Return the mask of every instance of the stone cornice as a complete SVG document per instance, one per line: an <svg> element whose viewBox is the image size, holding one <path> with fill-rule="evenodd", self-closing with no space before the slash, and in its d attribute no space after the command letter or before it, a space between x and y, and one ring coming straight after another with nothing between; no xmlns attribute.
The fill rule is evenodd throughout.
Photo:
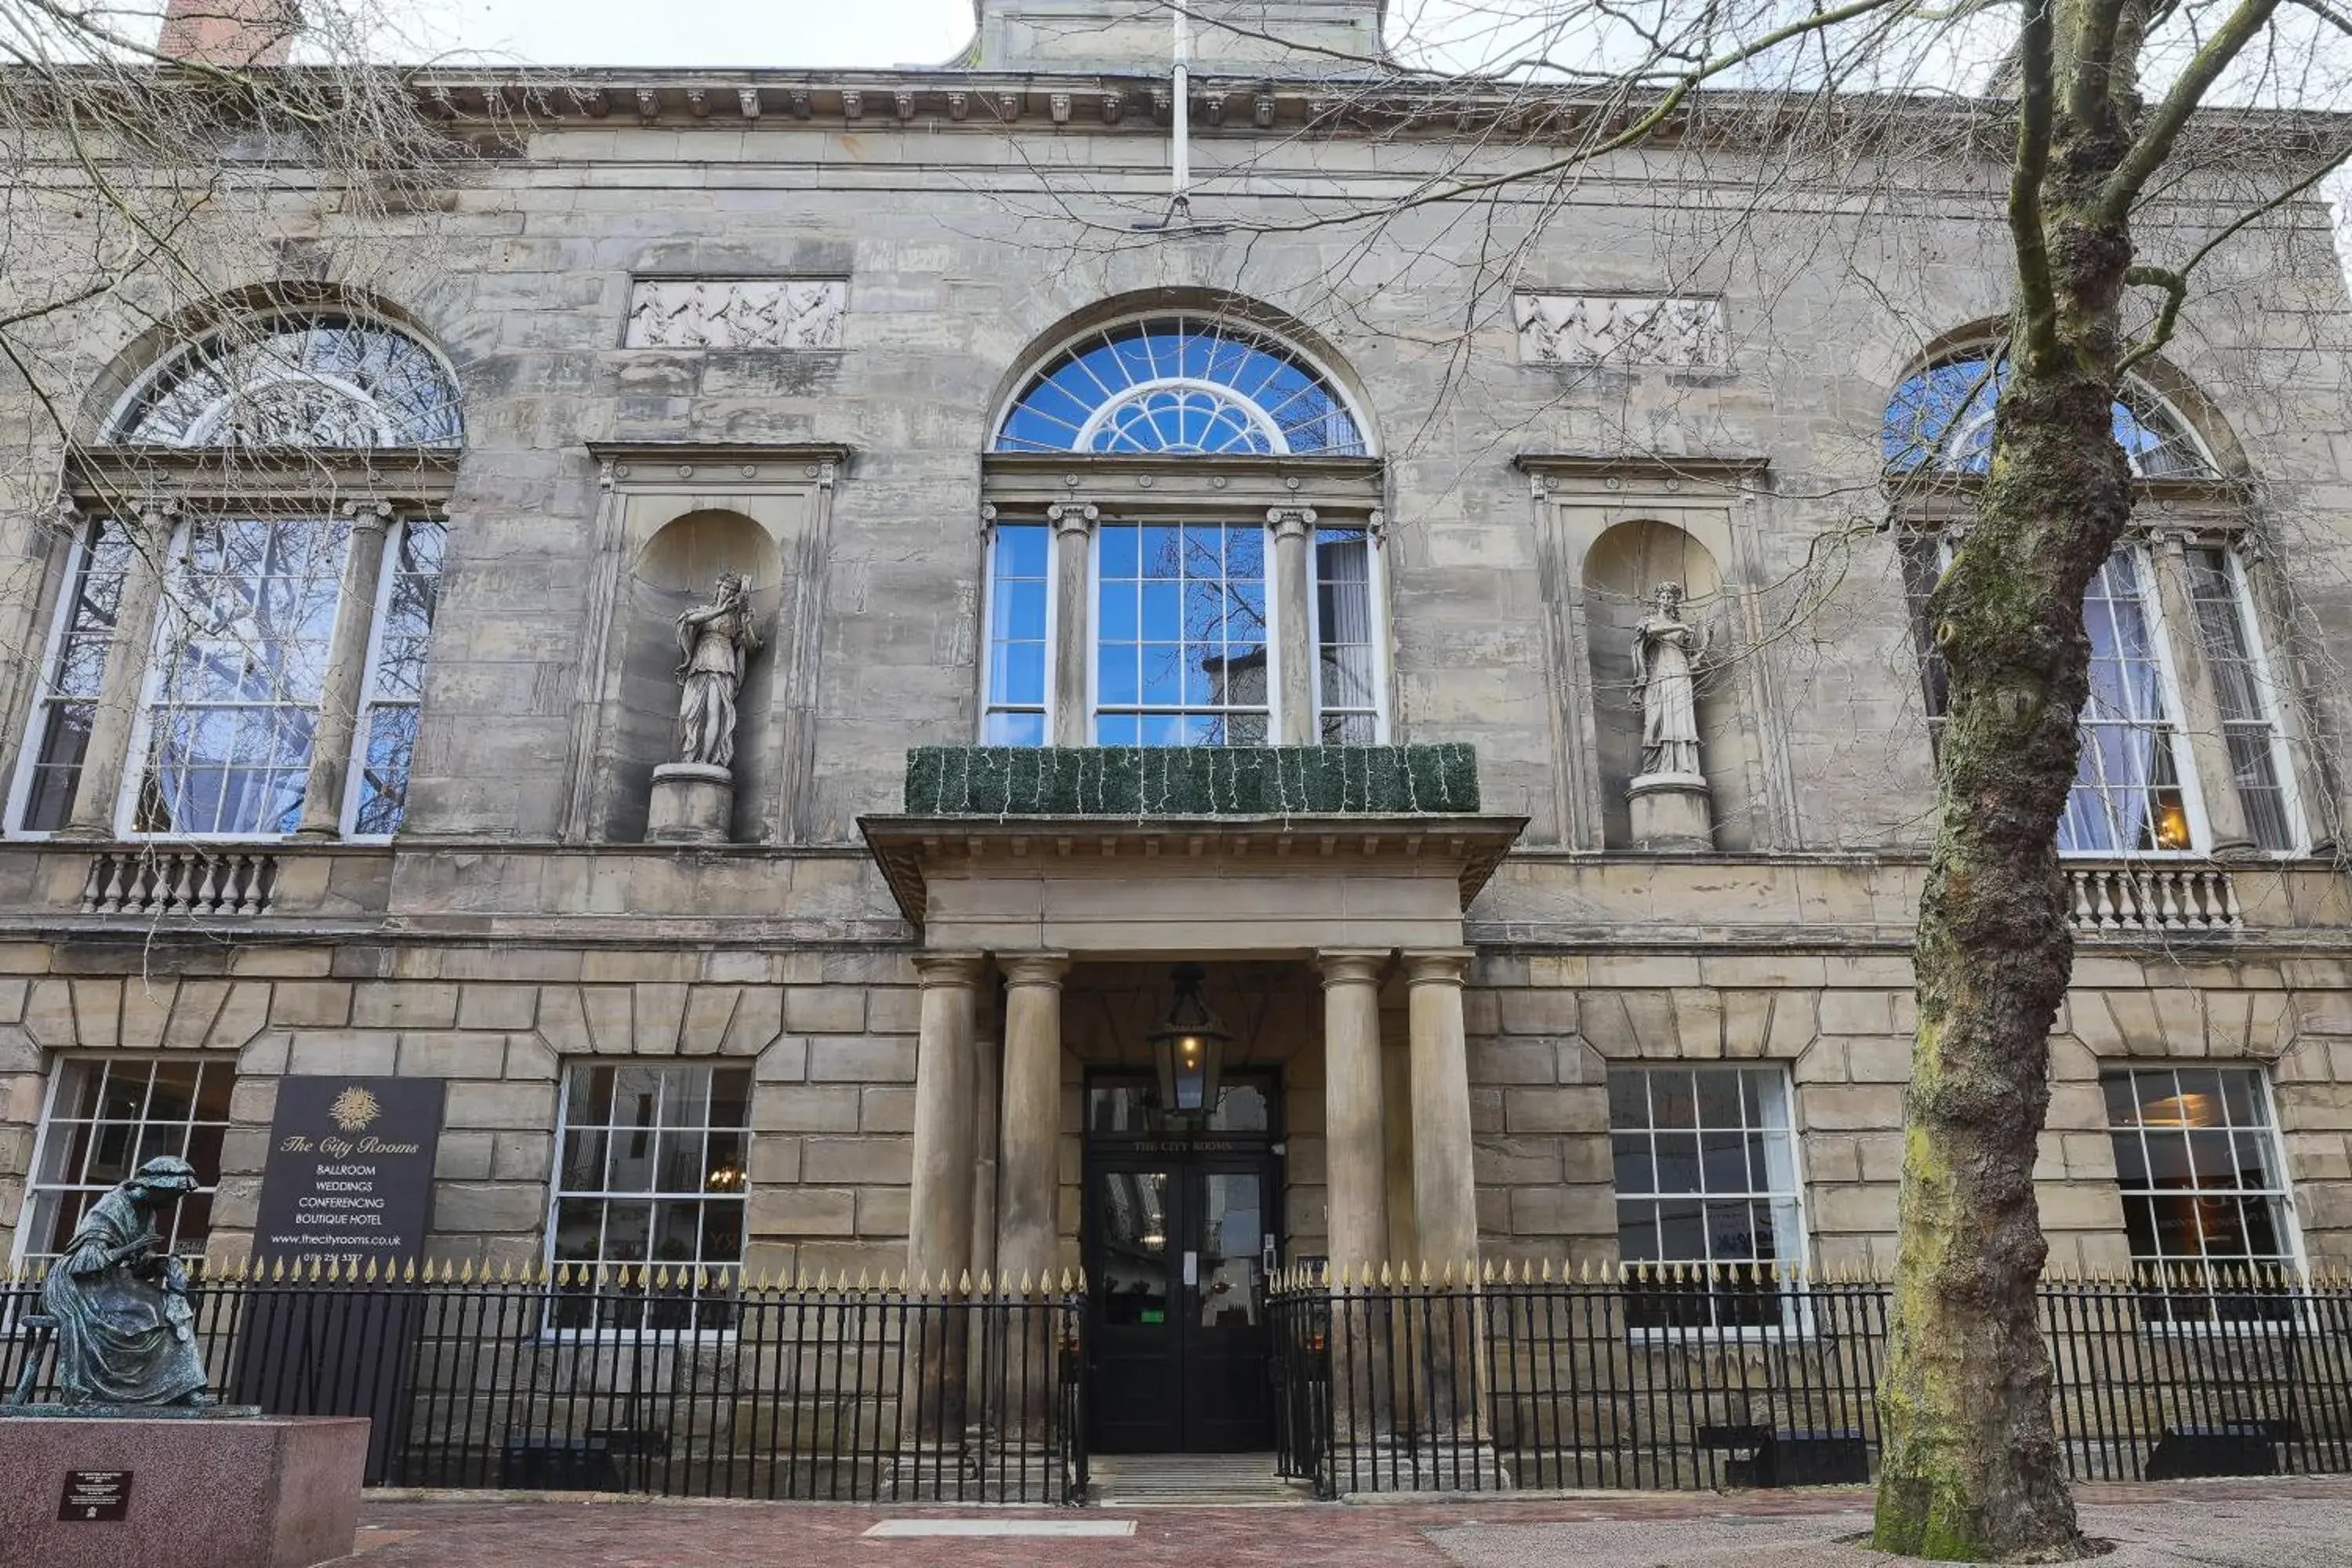
<svg viewBox="0 0 2352 1568"><path fill-rule="evenodd" d="M893 124L1152 129L1173 119L1168 77L1101 72L992 72L954 68L793 70L618 68L421 70L409 80L427 113L476 132L595 121L731 126L775 121L885 127ZM1579 90L1492 79L1386 72L1286 78L1194 72L1190 79L1194 134L1277 129L1384 136L1421 131L1438 140L1505 134L1532 144L1584 144L1632 124L1640 108ZM2005 163L2014 138L2012 108L2001 100L1855 93L1838 104L1836 134L1847 143L1881 123L1910 148L1940 127L1944 144L1991 163ZM1782 95L1696 91L1643 142L1647 146L1753 147L1822 132L1813 110L1792 110ZM2305 111L2215 110L2199 115L2197 134L2249 154L2266 145L2284 154L2306 155L2342 139L2352 116Z"/></svg>
<svg viewBox="0 0 2352 1568"><path fill-rule="evenodd" d="M325 498L369 498L394 505L436 509L446 502L457 482L461 454L457 448L189 448L147 446L91 446L76 449L67 464L64 487L77 505L105 510L155 494L193 501L219 500L251 506L314 508Z"/></svg>
<svg viewBox="0 0 2352 1568"><path fill-rule="evenodd" d="M964 874L985 867L1013 873L1054 863L1128 864L1135 876L1187 864L1249 864L1309 878L1327 877L1338 864L1377 864L1453 877L1465 910L1489 880L1527 824L1525 816L1487 814L1375 816L1164 816L1141 819L1034 816L969 817L875 815L860 817L859 826L901 911L911 923L922 924L928 903L928 876L931 868L952 865Z"/></svg>
<svg viewBox="0 0 2352 1568"><path fill-rule="evenodd" d="M1371 458L1205 458L1192 456L1092 456L1066 453L992 453L982 459L983 499L1000 509L1032 509L1074 499L1094 503L1117 515L1211 501L1237 509L1297 504L1333 510L1377 510L1381 504L1381 461Z"/></svg>
<svg viewBox="0 0 2352 1568"><path fill-rule="evenodd" d="M1727 489L1762 489L1769 479L1769 458L1756 455L1708 454L1671 455L1650 453L1612 454L1524 452L1513 457L1514 467L1533 479L1633 484L1640 487L1675 489L1688 481Z"/></svg>

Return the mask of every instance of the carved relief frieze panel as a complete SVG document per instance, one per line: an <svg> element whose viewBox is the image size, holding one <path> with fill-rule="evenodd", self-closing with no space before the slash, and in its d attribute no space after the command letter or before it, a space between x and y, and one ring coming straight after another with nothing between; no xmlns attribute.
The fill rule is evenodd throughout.
<svg viewBox="0 0 2352 1568"><path fill-rule="evenodd" d="M627 348L730 351L824 351L840 349L846 307L846 281L838 279L707 278L641 278L634 280L624 344Z"/></svg>
<svg viewBox="0 0 2352 1568"><path fill-rule="evenodd" d="M1727 367L1729 358L1721 300L1711 297L1652 297L1519 293L1512 299L1521 362L1531 364L1598 364L1707 369Z"/></svg>

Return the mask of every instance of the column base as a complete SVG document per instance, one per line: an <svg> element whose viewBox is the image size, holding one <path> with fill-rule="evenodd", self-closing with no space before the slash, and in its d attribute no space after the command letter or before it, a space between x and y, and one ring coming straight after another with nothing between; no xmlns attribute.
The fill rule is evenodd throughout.
<svg viewBox="0 0 2352 1568"><path fill-rule="evenodd" d="M1656 851L1677 852L1705 851L1713 849L1709 788L1705 777L1695 773L1651 773L1634 777L1628 788L1632 838L1636 847Z"/></svg>
<svg viewBox="0 0 2352 1568"><path fill-rule="evenodd" d="M655 767L648 805L646 840L655 843L699 844L730 843L734 789L730 769L709 764L672 763Z"/></svg>

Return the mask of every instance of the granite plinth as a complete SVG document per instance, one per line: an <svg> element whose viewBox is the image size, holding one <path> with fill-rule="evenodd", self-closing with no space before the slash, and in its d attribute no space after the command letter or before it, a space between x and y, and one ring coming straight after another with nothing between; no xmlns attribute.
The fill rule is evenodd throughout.
<svg viewBox="0 0 2352 1568"><path fill-rule="evenodd" d="M236 1420L259 1418L263 1414L261 1406L249 1405L152 1405L22 1404L0 1402L0 1420L14 1418L44 1419L97 1419Z"/></svg>
<svg viewBox="0 0 2352 1568"><path fill-rule="evenodd" d="M0 1568L83 1563L115 1568L309 1568L352 1552L371 1424L358 1417L219 1417L216 1410L188 1418L154 1414L105 1417L0 1415ZM69 1471L129 1472L128 1503L121 1520L59 1519Z"/></svg>

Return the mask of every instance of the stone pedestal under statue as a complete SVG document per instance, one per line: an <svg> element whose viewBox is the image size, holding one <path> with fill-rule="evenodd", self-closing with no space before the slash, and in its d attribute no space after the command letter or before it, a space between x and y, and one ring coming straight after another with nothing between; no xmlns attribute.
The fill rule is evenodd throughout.
<svg viewBox="0 0 2352 1568"><path fill-rule="evenodd" d="M177 1418L50 1415L0 1419L0 1563L104 1564L106 1568L307 1568L352 1552L371 1423L357 1417Z"/></svg>
<svg viewBox="0 0 2352 1568"><path fill-rule="evenodd" d="M1709 789L1705 776L1696 773L1656 773L1635 776L1628 787L1632 840L1637 847L1655 851L1705 851L1713 848Z"/></svg>
<svg viewBox="0 0 2352 1568"><path fill-rule="evenodd" d="M646 838L650 843L722 844L730 843L734 790L731 771L727 767L690 763L673 763L654 768L648 807Z"/></svg>

